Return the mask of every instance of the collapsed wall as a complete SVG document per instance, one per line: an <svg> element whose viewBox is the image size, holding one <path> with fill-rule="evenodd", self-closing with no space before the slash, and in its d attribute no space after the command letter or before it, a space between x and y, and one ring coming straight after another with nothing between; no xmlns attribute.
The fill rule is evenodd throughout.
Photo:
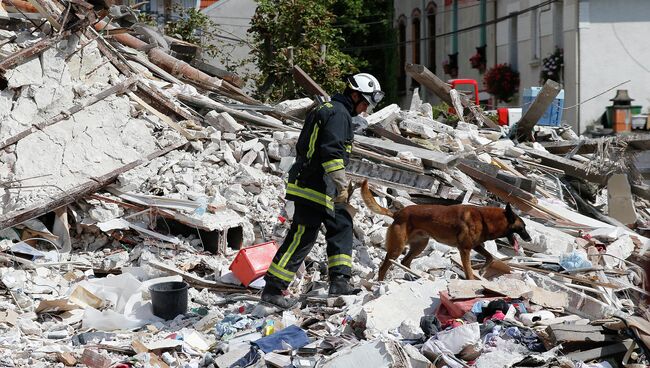
<svg viewBox="0 0 650 368"><path fill-rule="evenodd" d="M13 211L32 207L85 183L144 157L163 148L163 144L170 144L170 139L161 140L163 128L157 117L143 114L126 95L112 95L91 105L51 126L38 130L7 147L0 156L0 181L8 184L0 188L2 201L0 214L7 214ZM79 44L79 38L71 37L67 40L61 41L25 63L7 71L5 75L6 85L0 94L0 141L3 142L31 127L68 110L124 79L100 52L95 43L86 40ZM20 42L3 46L3 51L16 52L21 47L27 47L37 41L36 37L21 40L26 35L18 33Z"/></svg>

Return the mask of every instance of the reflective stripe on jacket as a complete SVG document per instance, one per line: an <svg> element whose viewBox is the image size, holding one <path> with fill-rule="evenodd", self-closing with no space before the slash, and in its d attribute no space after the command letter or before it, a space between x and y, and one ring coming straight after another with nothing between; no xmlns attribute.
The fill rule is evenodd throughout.
<svg viewBox="0 0 650 368"><path fill-rule="evenodd" d="M332 101L321 104L308 115L298 140L296 148L297 154L296 163L290 168L286 194L288 199L305 203L320 209L333 213L334 207L332 199L336 197L336 187L326 174L339 170L344 170L349 160L353 138L353 129L351 116L353 105L350 98L341 94L337 94L332 97Z"/></svg>

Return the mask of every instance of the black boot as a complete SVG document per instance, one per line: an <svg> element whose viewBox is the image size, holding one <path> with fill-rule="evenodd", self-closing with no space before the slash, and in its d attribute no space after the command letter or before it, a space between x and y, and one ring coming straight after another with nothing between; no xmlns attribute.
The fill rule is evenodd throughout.
<svg viewBox="0 0 650 368"><path fill-rule="evenodd" d="M349 282L349 278L340 276L336 277L330 278L329 293L328 293L330 297L334 296L345 295L355 295L362 291L360 289L356 289L351 286Z"/></svg>
<svg viewBox="0 0 650 368"><path fill-rule="evenodd" d="M298 299L292 298L285 298L282 293L282 290L274 286L267 284L264 288L262 292L261 298L262 302L278 307L285 310L293 307L296 303Z"/></svg>

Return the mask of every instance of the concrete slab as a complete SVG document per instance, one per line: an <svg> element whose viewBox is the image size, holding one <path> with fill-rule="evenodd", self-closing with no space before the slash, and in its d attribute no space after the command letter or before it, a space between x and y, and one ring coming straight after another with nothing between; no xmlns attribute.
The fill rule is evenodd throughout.
<svg viewBox="0 0 650 368"><path fill-rule="evenodd" d="M614 174L609 177L607 185L608 193L608 215L624 224L633 224L637 221L637 216L632 195L630 184L628 180L627 174Z"/></svg>
<svg viewBox="0 0 650 368"><path fill-rule="evenodd" d="M398 328L406 317L419 321L420 317L426 314L430 314L434 312L440 303L439 292L447 290L447 281L443 280L419 280L400 284L393 282L388 285L388 293L376 299L369 302L362 307L365 313L366 327L382 331Z"/></svg>

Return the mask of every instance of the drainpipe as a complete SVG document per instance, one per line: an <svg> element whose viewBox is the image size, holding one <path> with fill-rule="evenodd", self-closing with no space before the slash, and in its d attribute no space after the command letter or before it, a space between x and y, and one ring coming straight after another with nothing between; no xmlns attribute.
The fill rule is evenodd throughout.
<svg viewBox="0 0 650 368"><path fill-rule="evenodd" d="M458 27L458 0L452 0L452 32L454 32L452 38L452 52L450 53L454 54L458 53L458 33L457 35Z"/></svg>
<svg viewBox="0 0 650 368"><path fill-rule="evenodd" d="M575 12L576 16L576 33L575 38L576 44L575 53L576 51L575 62L576 78L575 82L576 100L576 110L575 117L576 115L577 133L581 135L581 126L580 117L581 105L579 105L580 99L580 80L581 76L580 61L580 54L581 56L580 47L580 10L579 1L574 4L577 8Z"/></svg>
<svg viewBox="0 0 650 368"><path fill-rule="evenodd" d="M486 24L485 24L487 20L487 0L481 0L480 5L480 21L482 25L480 29L480 39L479 46L482 46L487 45L486 36Z"/></svg>
<svg viewBox="0 0 650 368"><path fill-rule="evenodd" d="M426 0L422 0L421 5L421 12L420 33L421 37L420 44L420 49L422 50L420 58L420 62L424 65L428 67L427 63L428 64L432 62L428 60L429 51L428 48L428 39L429 35L426 31L428 24L429 19L427 11L425 8L425 4ZM426 88L421 88L421 90L419 91L422 101L426 101L427 95L428 93Z"/></svg>
<svg viewBox="0 0 650 368"><path fill-rule="evenodd" d="M538 59L542 60L542 50L541 43L542 39L541 30L542 29L541 24L542 13L546 12L551 11L553 3L547 5L549 7L538 12L537 28L537 35L536 48L535 52Z"/></svg>
<svg viewBox="0 0 650 368"><path fill-rule="evenodd" d="M493 47L494 53L493 58L494 60L493 65L496 65L498 60L497 55L497 43L496 28L496 24L495 26L495 30L493 34ZM494 1L493 6L493 18L496 19L498 15L498 8L497 1Z"/></svg>

